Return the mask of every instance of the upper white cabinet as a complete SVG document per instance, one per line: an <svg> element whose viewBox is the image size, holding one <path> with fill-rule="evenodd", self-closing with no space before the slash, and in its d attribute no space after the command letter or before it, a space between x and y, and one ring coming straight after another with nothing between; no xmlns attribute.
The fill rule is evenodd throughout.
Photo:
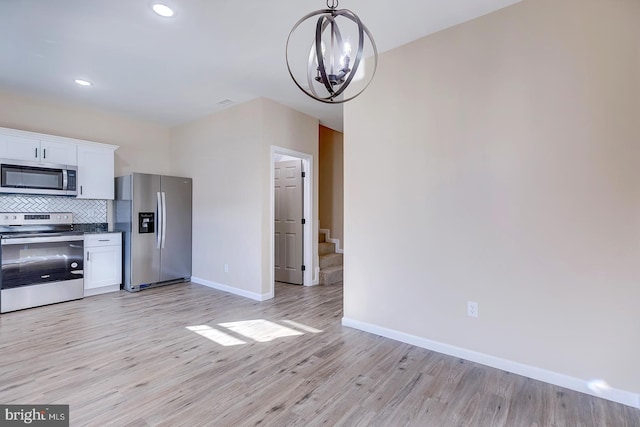
<svg viewBox="0 0 640 427"><path fill-rule="evenodd" d="M38 151L40 147L40 140L36 138L32 138L13 135L7 135L0 132L0 158L37 161L38 159Z"/></svg>
<svg viewBox="0 0 640 427"><path fill-rule="evenodd" d="M78 163L78 177L77 198L82 199L114 199L114 152L115 148L89 145L79 145L77 149Z"/></svg>
<svg viewBox="0 0 640 427"><path fill-rule="evenodd" d="M65 142L58 142L43 140L41 140L39 153L41 162L65 165L77 165L77 144Z"/></svg>
<svg viewBox="0 0 640 427"><path fill-rule="evenodd" d="M0 128L0 159L28 161L42 163L77 166L77 198L86 199L114 199L114 155L118 146L30 132L5 128Z"/></svg>
<svg viewBox="0 0 640 427"><path fill-rule="evenodd" d="M8 135L0 133L0 158L15 160L22 160L34 162L77 166L76 143L71 142L53 141L43 139L13 135Z"/></svg>

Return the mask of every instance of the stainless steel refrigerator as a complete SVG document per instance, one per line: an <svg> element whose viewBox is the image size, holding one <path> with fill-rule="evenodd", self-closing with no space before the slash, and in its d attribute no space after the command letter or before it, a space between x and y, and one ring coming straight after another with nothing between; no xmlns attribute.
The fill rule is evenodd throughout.
<svg viewBox="0 0 640 427"><path fill-rule="evenodd" d="M154 286L189 281L191 276L192 254L192 179L179 177L135 173L115 178L115 229L124 233L123 262L123 288L131 292Z"/></svg>

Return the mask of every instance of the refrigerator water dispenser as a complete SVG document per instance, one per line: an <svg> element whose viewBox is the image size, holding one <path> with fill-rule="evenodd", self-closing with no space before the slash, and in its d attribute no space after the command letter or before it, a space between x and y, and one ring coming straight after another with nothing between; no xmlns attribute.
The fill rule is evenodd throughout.
<svg viewBox="0 0 640 427"><path fill-rule="evenodd" d="M139 216L138 220L139 224L139 234L151 233L155 233L155 213L151 212L139 212Z"/></svg>

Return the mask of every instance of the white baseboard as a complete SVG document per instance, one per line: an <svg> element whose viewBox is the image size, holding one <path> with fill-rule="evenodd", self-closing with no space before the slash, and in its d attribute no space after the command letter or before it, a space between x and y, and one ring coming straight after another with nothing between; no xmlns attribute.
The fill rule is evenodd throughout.
<svg viewBox="0 0 640 427"><path fill-rule="evenodd" d="M589 381L576 378L555 372L527 365L478 352L427 339L390 329L344 317L341 322L345 326L360 330L444 354L460 358L523 376L598 397L640 409L640 394L623 390L610 388L604 389L599 392L594 392L589 386Z"/></svg>
<svg viewBox="0 0 640 427"><path fill-rule="evenodd" d="M271 299L274 297L273 291L268 293L262 294L255 293L247 291L230 286L206 280L201 278L195 277L191 277L191 282L195 283L215 289L237 295L259 301L263 301Z"/></svg>
<svg viewBox="0 0 640 427"><path fill-rule="evenodd" d="M120 284L116 284L116 285L105 286L96 288L85 289L84 292L84 297L92 296L112 292L119 292L120 290Z"/></svg>
<svg viewBox="0 0 640 427"><path fill-rule="evenodd" d="M344 251L340 246L340 241L339 239L335 239L330 237L330 230L328 229L319 229L319 232L325 234L325 240L331 243L335 243L335 252L338 253L344 253Z"/></svg>

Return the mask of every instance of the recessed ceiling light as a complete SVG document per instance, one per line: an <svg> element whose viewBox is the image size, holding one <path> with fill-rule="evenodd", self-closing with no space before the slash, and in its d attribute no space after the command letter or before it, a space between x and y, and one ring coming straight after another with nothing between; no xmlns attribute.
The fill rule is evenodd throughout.
<svg viewBox="0 0 640 427"><path fill-rule="evenodd" d="M174 15L174 11L169 7L166 5L162 3L154 3L152 7L154 11L154 12L163 17L171 17Z"/></svg>
<svg viewBox="0 0 640 427"><path fill-rule="evenodd" d="M75 79L74 82L79 85L82 86L92 86L92 83L86 80L80 79Z"/></svg>

